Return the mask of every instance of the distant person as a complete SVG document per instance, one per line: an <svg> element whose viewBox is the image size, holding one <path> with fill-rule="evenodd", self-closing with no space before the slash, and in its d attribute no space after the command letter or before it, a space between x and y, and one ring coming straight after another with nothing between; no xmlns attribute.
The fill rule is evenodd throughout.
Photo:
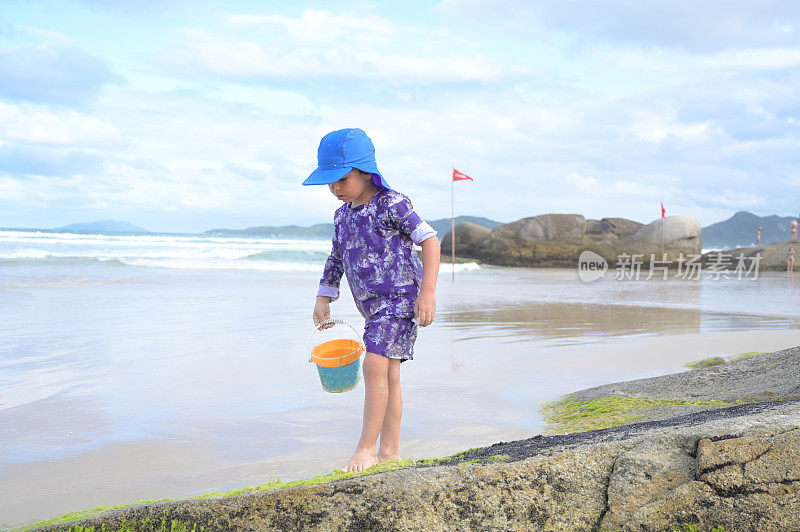
<svg viewBox="0 0 800 532"><path fill-rule="evenodd" d="M762 229L763 228L759 227L756 233L756 243L759 248L761 245L761 237Z"/></svg>
<svg viewBox="0 0 800 532"><path fill-rule="evenodd" d="M790 248L788 253L787 268L787 272L793 272L795 256L794 248Z"/></svg>
<svg viewBox="0 0 800 532"><path fill-rule="evenodd" d="M363 363L365 390L362 432L355 452L341 471L358 472L387 461L399 460L399 438L402 409L400 378L400 362L412 359L418 324L424 328L434 321L436 305L435 295L440 259L440 244L433 229L415 212L408 197L390 188L378 170L373 143L363 130L355 128L330 132L321 139L318 150L318 168L304 181L304 185L327 185L335 197L345 203L335 211L332 250L325 264L313 313L315 327L330 328L330 303L338 298L341 276L346 275L357 308L366 321L363 339L367 350ZM415 243L422 246L421 261L414 248ZM380 435L380 447L376 454L376 444Z"/></svg>
<svg viewBox="0 0 800 532"><path fill-rule="evenodd" d="M791 236L791 240L797 239L798 221L793 219L790 224Z"/></svg>

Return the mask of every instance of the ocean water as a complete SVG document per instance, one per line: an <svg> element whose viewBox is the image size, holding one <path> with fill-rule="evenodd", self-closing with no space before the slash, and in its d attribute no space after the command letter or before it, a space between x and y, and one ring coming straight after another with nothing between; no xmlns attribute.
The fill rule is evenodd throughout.
<svg viewBox="0 0 800 532"><path fill-rule="evenodd" d="M311 319L317 284L330 247L330 241L167 235L78 234L42 231L0 230L0 525L16 524L102 504L117 504L147 498L184 496L262 482L274 474L288 480L328 472L347 460L360 433L363 386L344 394L325 394L307 354L316 334ZM580 282L576 270L524 269L458 264L452 281L452 264L440 265L436 322L419 332L414 361L403 365L404 415L400 450L408 457L440 456L463 448L533 435L544 429L540 405L571 391L603 383L682 370L685 362L713 354L775 349L800 344L800 284L796 276L775 272L759 274L758 279L615 280L612 273L593 283ZM332 304L332 313L360 330L364 326L343 280L342 299Z"/></svg>

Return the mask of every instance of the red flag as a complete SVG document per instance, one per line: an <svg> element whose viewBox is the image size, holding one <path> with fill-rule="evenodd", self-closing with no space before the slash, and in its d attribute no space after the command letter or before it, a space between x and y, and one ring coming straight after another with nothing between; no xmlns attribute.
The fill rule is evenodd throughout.
<svg viewBox="0 0 800 532"><path fill-rule="evenodd" d="M665 209L663 205L663 202L661 202L661 217L664 218L665 218Z"/></svg>
<svg viewBox="0 0 800 532"><path fill-rule="evenodd" d="M474 181L473 178L455 169L453 169L453 181L467 180Z"/></svg>

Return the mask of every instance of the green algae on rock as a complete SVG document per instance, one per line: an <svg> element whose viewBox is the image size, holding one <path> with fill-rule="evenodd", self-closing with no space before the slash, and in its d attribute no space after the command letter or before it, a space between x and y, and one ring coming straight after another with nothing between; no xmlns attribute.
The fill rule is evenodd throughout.
<svg viewBox="0 0 800 532"><path fill-rule="evenodd" d="M695 524L689 523L682 524L680 529L676 528L671 532L703 532L705 531ZM709 532L725 532L725 527L721 525L709 529Z"/></svg>
<svg viewBox="0 0 800 532"><path fill-rule="evenodd" d="M187 498L172 498L153 500L145 500L130 504L106 505L87 510L68 513L58 517L27 526L14 529L13 532L22 532L36 528L95 517L113 511L133 506L161 502L173 502L235 496L303 486L311 486L361 476L409 468L466 463L476 464L481 463L501 462L508 459L508 455L494 455L487 458L477 457L467 457L485 451L489 447L475 447L446 457L429 459L410 459L385 462L363 471L346 473L336 468L332 473L319 475L309 478L290 481L282 481L276 476L270 476L268 481L257 485L241 487L223 492L215 491ZM179 532L184 530L193 531L192 525L176 521L174 531ZM90 532L90 529L75 528L73 532ZM102 532L117 532L117 530L105 530ZM117 529L121 532L127 532L127 529ZM168 528L164 530L173 531Z"/></svg>
<svg viewBox="0 0 800 532"><path fill-rule="evenodd" d="M726 360L722 357L718 356L714 356L706 358L688 363L684 366L690 369L696 369L708 367L725 364Z"/></svg>
<svg viewBox="0 0 800 532"><path fill-rule="evenodd" d="M716 400L697 401L656 399L644 397L636 397L614 396L584 401L573 401L569 395L561 400L546 404L542 409L545 419L548 424L548 434L563 434L608 428L632 422L640 417L637 411L650 407L658 407L678 405L697 405L722 407L741 403L741 401L727 402Z"/></svg>
<svg viewBox="0 0 800 532"><path fill-rule="evenodd" d="M759 355L768 354L767 352L761 352L753 351L751 352L746 352L726 357L718 356L713 356L685 364L685 367L692 369L697 369L725 364L739 361Z"/></svg>
<svg viewBox="0 0 800 532"><path fill-rule="evenodd" d="M119 527L115 528L110 528L104 525L86 527L79 525L74 525L67 528L60 529L61 532L138 532L145 529L154 532L206 532L206 526L199 526L195 523L188 524L180 521L170 519L166 514L159 520L157 520L145 519L140 522L133 521L131 522L123 521Z"/></svg>
<svg viewBox="0 0 800 532"><path fill-rule="evenodd" d="M360 472L345 473L335 468L332 473L314 476L310 478L291 481L282 481L276 476L271 476L267 482L252 486L247 486L230 490L224 492L214 491L191 497L181 498L168 498L153 500L143 500L133 503L114 505L103 505L92 509L67 513L55 518L43 521L27 526L15 528L12 532L22 532L42 527L94 517L113 511L133 506L163 502L172 502L184 500L200 500L217 497L230 497L243 494L261 492L303 486L310 486L322 483L376 473L385 472L420 465L414 460L397 460L382 463ZM175 526L185 526L182 523ZM75 532L81 532L77 528Z"/></svg>

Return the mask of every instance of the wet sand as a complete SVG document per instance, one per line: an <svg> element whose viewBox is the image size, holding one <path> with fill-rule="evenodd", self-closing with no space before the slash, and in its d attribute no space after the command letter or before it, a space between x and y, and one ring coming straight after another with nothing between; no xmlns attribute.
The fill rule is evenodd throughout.
<svg viewBox="0 0 800 532"><path fill-rule="evenodd" d="M797 343L797 331L745 331L734 333L687 334L615 342L616 346L574 346L557 349L535 357L520 355L509 361L518 377L509 380L508 370L468 359L458 362L452 381L436 392L419 391L432 403L442 402L435 412L407 398L406 418L425 415L434 437L416 439L405 430L401 444L404 458L440 457L473 447L528 438L541 432L540 405L558 396L539 384L563 374L566 366L574 383L564 393L604 383L677 371L686 363L712 353L734 353L753 350L774 351ZM271 457L244 461L227 457L197 441L140 440L111 444L66 459L0 465L0 496L5 524L19 524L104 504L121 504L143 500L196 495L208 491L229 489L265 482L273 473L285 480L314 476L344 463L352 451L351 445L341 437L341 433L357 434L356 417L327 429L328 435L300 429L308 443L301 449ZM280 430L292 431L291 417L313 425L314 409L291 411ZM264 437L277 427L254 419L246 429L252 437ZM24 415L36 420L41 410L32 404ZM485 384L489 381L504 381L503 391ZM488 418L486 424L468 420L478 414ZM481 413L462 406L484 404ZM406 385L406 397L414 393L414 387ZM416 432L429 432L417 422ZM328 442L328 436L336 434L340 436ZM522 426L527 418L531 428Z"/></svg>
<svg viewBox="0 0 800 532"><path fill-rule="evenodd" d="M104 504L120 504L165 497L182 497L265 482L273 474L287 481L325 473L346 463L360 432L363 386L348 394L326 394L320 390L315 371L301 355L308 341L309 302L298 295L316 282L315 274L274 282L230 282L245 275L205 275L187 280L147 281L86 289L110 301L125 300L124 336L104 341L103 360L97 368L72 354L47 372L37 367L19 377L63 386L61 392L26 400L24 386L11 382L13 405L0 410L0 524L22 524ZM710 356L780 349L800 344L800 323L783 298L797 298L797 286L784 293L784 279L776 276L759 285L669 283L582 285L574 272L498 269L462 275L454 286L444 265L439 287L437 322L420 333L414 361L403 366L404 417L400 451L406 459L443 456L472 447L531 437L544 429L539 406L566 393L607 383L682 371L685 363ZM114 306L88 313L74 308L82 328L103 319L103 330L82 330L81 338L115 330ZM28 290L13 293L16 304L32 301L32 313L44 303L62 302L58 315L64 321L70 301L61 295ZM178 283L203 281L204 300L188 299ZM358 324L348 293L337 303L338 315ZM62 322L46 331L55 337L71 324ZM153 352L157 345L169 345L168 356ZM196 305L177 319L173 310ZM264 293L270 292L273 307L265 307ZM165 283L170 301L164 307Z"/></svg>

